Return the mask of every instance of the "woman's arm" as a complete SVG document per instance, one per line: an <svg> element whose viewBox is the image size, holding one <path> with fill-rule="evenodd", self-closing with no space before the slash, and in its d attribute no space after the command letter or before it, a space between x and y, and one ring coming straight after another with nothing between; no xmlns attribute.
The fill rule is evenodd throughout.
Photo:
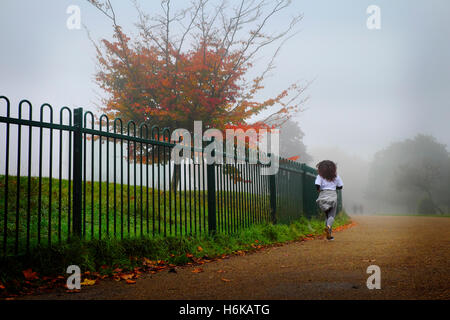
<svg viewBox="0 0 450 320"><path fill-rule="evenodd" d="M336 183L337 181L336 188L337 190L341 190L343 189L343 185L344 185L342 180L339 175L338 177L337 175L337 179Z"/></svg>
<svg viewBox="0 0 450 320"><path fill-rule="evenodd" d="M320 187L322 183L322 179L320 175L317 175L315 180L315 184L316 186L317 192L320 192Z"/></svg>

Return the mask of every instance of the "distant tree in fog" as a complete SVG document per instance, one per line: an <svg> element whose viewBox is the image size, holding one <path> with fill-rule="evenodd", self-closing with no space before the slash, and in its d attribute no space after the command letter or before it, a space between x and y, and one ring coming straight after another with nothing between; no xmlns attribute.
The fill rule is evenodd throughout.
<svg viewBox="0 0 450 320"><path fill-rule="evenodd" d="M280 128L280 155L285 158L290 158L299 156L296 161L303 163L307 163L311 161L312 157L307 153L305 144L303 142L304 133L299 126L298 123L290 119L283 124Z"/></svg>
<svg viewBox="0 0 450 320"><path fill-rule="evenodd" d="M428 213L436 212L443 213L446 206L449 210L450 170L450 157L445 145L438 143L434 137L421 134L412 139L394 143L385 149L376 153L369 174L370 188L367 193L373 200L381 203L386 202L400 208L404 208L411 213L421 211L425 208L435 208Z"/></svg>

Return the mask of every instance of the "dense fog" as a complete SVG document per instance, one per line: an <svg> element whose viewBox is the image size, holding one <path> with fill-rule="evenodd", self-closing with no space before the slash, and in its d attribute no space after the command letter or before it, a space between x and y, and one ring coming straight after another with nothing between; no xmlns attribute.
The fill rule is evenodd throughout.
<svg viewBox="0 0 450 320"><path fill-rule="evenodd" d="M309 163L313 166L322 160L327 159L335 161L338 167L338 173L344 181L344 206L347 212L353 213L432 214L450 214L450 159L447 146L440 143L432 136L420 134L410 139L389 143L384 149L376 151L372 159L367 160L342 150L336 147L325 148L309 148L308 151L314 159Z"/></svg>

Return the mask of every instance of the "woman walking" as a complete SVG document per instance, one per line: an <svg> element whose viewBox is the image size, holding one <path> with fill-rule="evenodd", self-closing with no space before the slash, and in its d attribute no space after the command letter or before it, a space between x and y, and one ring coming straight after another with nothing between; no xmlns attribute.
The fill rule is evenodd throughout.
<svg viewBox="0 0 450 320"><path fill-rule="evenodd" d="M319 207L326 215L326 227L325 229L328 240L335 240L332 236L332 227L336 215L337 205L337 190L343 189L343 183L341 178L337 174L337 168L335 162L328 160L324 160L317 164L318 174L315 181L316 188L319 193L318 199L316 201Z"/></svg>

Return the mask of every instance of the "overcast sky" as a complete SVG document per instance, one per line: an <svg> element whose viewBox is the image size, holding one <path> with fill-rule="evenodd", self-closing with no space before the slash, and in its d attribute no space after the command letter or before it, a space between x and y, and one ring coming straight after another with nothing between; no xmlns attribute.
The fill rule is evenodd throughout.
<svg viewBox="0 0 450 320"><path fill-rule="evenodd" d="M412 137L418 133L433 134L440 142L450 145L450 21L450 0L415 1L411 0L318 0L304 1L295 0L289 12L277 18L270 26L276 30L294 12L303 12L304 18L300 25L301 32L285 46L278 59L276 72L266 83L265 95L271 96L298 79L314 81L307 92L310 97L305 110L296 118L305 134L305 145L312 147L336 147L349 153L368 159L377 151L392 142ZM69 30L66 26L67 15L66 10L69 5L78 5L81 10L81 21L91 30L93 39L110 38L112 31L109 21L85 1L45 0L35 1L13 0L0 0L0 95L7 95L15 105L23 97L38 105L46 101L55 106L91 106L98 101L97 94L102 92L93 81L95 70L95 51L84 30ZM135 10L129 1L113 1L121 24L130 27L136 18ZM367 7L374 4L381 8L381 30L367 30ZM158 11L159 1L146 1L145 9Z"/></svg>

